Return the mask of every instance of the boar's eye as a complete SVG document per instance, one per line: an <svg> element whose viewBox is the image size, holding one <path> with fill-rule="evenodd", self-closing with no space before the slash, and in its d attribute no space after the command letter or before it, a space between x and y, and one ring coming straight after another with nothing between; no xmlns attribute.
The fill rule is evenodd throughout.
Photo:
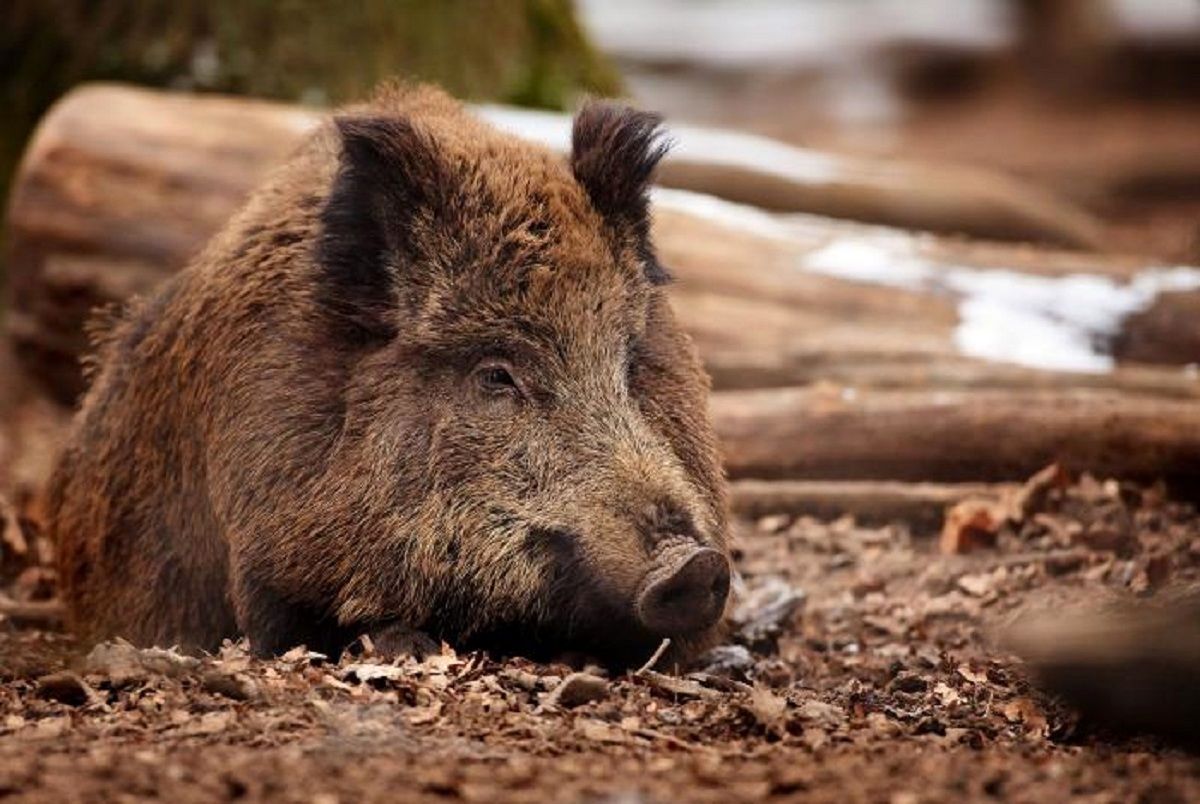
<svg viewBox="0 0 1200 804"><path fill-rule="evenodd" d="M489 393L507 393L519 395L521 392L520 387L514 378L511 369L502 363L488 362L482 364L477 368L475 373L482 388Z"/></svg>

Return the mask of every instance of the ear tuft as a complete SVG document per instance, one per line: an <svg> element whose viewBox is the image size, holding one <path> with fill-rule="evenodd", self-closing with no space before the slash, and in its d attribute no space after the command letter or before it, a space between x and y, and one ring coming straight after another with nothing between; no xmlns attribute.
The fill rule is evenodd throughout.
<svg viewBox="0 0 1200 804"><path fill-rule="evenodd" d="M571 167L576 178L585 189L598 211L608 218L636 218L645 214L647 201L646 194L657 165L669 150L670 145L661 126L662 120L659 115L605 102L589 102L575 117L573 126Z"/></svg>
<svg viewBox="0 0 1200 804"><path fill-rule="evenodd" d="M671 277L656 259L649 235L648 192L656 167L668 152L671 144L662 127L662 119L659 115L605 102L589 102L575 117L573 126L571 166L576 179L584 188L598 212L611 222L629 231L635 238L644 263L645 275L652 284L665 284Z"/></svg>

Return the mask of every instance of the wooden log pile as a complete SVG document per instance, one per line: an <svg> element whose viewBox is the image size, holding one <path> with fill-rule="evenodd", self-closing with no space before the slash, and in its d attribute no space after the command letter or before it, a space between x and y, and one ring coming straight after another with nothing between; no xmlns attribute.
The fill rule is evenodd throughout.
<svg viewBox="0 0 1200 804"><path fill-rule="evenodd" d="M713 415L724 448L739 510L819 510L822 492L849 510L906 510L952 502L972 483L1016 480L1052 461L1110 476L1170 479L1194 493L1200 488L1200 381L1189 364L1200 363L1200 319L1179 314L1200 301L1200 270L1011 242L950 239L930 232L949 231L1084 247L1100 242L1089 216L1010 179L950 168L887 165L829 156L821 176L804 174L814 155L769 142L770 152L785 168L772 172L756 139L741 156L724 151L739 136L684 129L679 160L667 162L655 201L655 238L676 277L671 300L714 376ZM79 89L54 107L37 132L17 176L6 219L7 335L23 367L60 403L69 403L83 387L77 361L87 347L83 327L91 309L149 291L185 263L270 169L320 118L314 111L254 101L155 93L108 84ZM480 114L550 147L564 148L565 117L484 109Z"/></svg>

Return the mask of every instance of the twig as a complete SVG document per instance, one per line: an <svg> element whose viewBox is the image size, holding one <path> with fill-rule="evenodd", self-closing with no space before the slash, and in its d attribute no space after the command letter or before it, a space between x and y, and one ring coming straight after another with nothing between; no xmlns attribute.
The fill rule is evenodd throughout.
<svg viewBox="0 0 1200 804"><path fill-rule="evenodd" d="M664 638L654 652L649 658L634 674L634 676L641 676L652 670L671 644L671 638Z"/></svg>

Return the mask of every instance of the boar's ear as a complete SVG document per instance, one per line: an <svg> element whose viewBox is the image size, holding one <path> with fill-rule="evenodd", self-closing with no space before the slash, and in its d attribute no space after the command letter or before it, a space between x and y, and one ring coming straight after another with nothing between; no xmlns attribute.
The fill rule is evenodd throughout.
<svg viewBox="0 0 1200 804"><path fill-rule="evenodd" d="M318 260L327 286L326 301L338 317L362 329L361 335L390 336L389 313L396 300L396 268L417 258L414 230L440 213L450 186L444 164L432 139L404 118L346 117L334 119L341 142L338 169L321 216L322 229L318 244Z"/></svg>
<svg viewBox="0 0 1200 804"><path fill-rule="evenodd" d="M646 276L653 284L665 284L670 277L655 257L649 233L648 191L655 169L670 147L662 128L660 116L605 102L590 102L579 111L573 123L571 166L577 181L584 187L597 211L612 224L635 238L644 263Z"/></svg>

